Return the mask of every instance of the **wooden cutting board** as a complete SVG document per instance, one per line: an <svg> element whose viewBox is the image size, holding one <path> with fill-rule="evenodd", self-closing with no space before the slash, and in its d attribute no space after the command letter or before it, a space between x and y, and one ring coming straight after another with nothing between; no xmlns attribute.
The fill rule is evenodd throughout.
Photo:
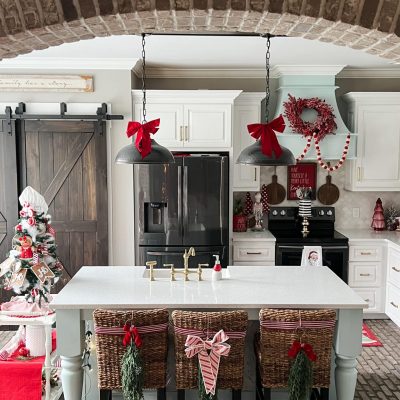
<svg viewBox="0 0 400 400"><path fill-rule="evenodd" d="M268 197L268 203L274 205L279 204L284 201L284 200L286 196L286 191L284 187L280 184L278 182L278 178L276 174L275 174L273 175L272 176L272 183L268 184L266 187L266 189Z"/></svg>
<svg viewBox="0 0 400 400"><path fill-rule="evenodd" d="M326 205L331 205L335 203L336 203L339 198L340 194L340 192L337 186L332 183L332 179L331 175L327 175L326 178L326 183L321 186L318 190L317 196L319 201L323 204Z"/></svg>

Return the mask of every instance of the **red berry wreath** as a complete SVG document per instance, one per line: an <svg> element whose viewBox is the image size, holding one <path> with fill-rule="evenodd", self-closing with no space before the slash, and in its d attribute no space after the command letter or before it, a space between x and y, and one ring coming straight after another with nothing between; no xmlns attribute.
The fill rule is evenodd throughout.
<svg viewBox="0 0 400 400"><path fill-rule="evenodd" d="M283 103L285 110L285 115L289 122L292 131L300 133L307 138L306 145L301 155L296 158L299 161L303 160L310 147L313 139L317 154L317 160L320 166L326 170L331 171L335 171L343 165L347 155L350 143L350 133L347 135L342 155L338 163L333 167L323 161L320 148L319 143L327 134L332 134L337 127L332 106L326 103L325 101L315 97L307 99L299 98L297 99L289 94L289 100ZM308 122L303 120L301 116L304 109L313 109L318 113L315 122Z"/></svg>
<svg viewBox="0 0 400 400"><path fill-rule="evenodd" d="M285 108L285 115L289 122L292 130L306 136L310 136L317 135L318 141L323 139L327 134L331 134L337 127L335 121L335 117L332 106L326 103L325 101L315 97L307 99L299 98L297 99L289 94L289 100L283 103ZM315 122L308 122L303 120L301 116L304 109L314 109L318 114Z"/></svg>

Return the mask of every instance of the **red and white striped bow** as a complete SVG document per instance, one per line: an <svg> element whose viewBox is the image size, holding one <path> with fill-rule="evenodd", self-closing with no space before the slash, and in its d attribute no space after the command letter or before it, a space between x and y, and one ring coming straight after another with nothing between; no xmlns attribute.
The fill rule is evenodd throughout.
<svg viewBox="0 0 400 400"><path fill-rule="evenodd" d="M188 358L190 358L198 354L199 363L205 387L206 394L212 393L214 396L216 387L220 360L220 356L227 356L230 351L230 344L225 343L229 338L223 330L216 333L212 340L205 340L205 341L198 336L188 335L185 344L186 347L185 352Z"/></svg>

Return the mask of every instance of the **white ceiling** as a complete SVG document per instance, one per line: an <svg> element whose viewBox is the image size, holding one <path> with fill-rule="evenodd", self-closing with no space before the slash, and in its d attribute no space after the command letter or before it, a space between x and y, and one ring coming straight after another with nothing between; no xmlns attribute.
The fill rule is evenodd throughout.
<svg viewBox="0 0 400 400"><path fill-rule="evenodd" d="M265 67L265 49L266 39L261 37L193 36L155 36L146 36L146 57L148 66L165 68L228 69L261 69ZM141 58L141 37L124 35L98 38L65 44L20 56L14 59L5 59L0 62L0 68L16 67L39 61L43 67L45 60L69 60L75 62L78 69L80 60L85 60L86 64L92 60L104 60L106 66L108 61L134 66L137 60ZM392 65L389 61L361 51L326 43L299 38L282 37L271 39L271 65L345 65L357 68L384 68Z"/></svg>

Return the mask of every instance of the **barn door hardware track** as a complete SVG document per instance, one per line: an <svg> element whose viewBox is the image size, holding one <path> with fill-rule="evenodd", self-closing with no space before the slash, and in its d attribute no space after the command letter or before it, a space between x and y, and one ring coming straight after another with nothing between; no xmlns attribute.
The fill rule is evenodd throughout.
<svg viewBox="0 0 400 400"><path fill-rule="evenodd" d="M11 135L13 134L11 121L16 120L68 120L91 121L96 122L96 132L102 132L102 123L111 120L122 120L125 118L121 115L113 115L107 113L107 103L102 103L101 107L97 108L96 114L90 115L81 115L67 114L67 104L63 102L60 105L60 114L25 114L26 110L26 105L21 101L15 109L15 113L13 114L11 106L7 106L5 109L5 114L0 115L0 119L6 120L5 132Z"/></svg>

